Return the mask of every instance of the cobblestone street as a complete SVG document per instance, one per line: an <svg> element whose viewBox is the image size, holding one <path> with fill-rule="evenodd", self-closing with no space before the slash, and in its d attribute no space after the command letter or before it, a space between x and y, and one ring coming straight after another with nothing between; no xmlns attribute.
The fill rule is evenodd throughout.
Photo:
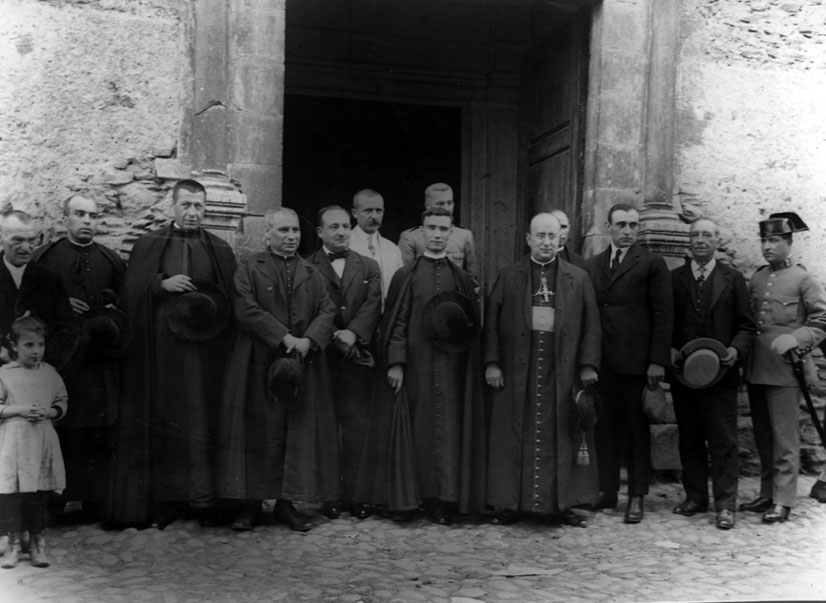
<svg viewBox="0 0 826 603"><path fill-rule="evenodd" d="M49 569L33 569L25 558L16 569L0 570L0 600L4 602L117 603L152 601L171 603L295 601L365 603L427 601L447 603L581 601L638 601L826 599L826 507L807 497L813 478L800 478L799 503L787 524L764 525L757 514L738 513L736 529L726 532L715 529L712 512L688 518L670 512L682 496L680 484L656 484L646 502L644 523L636 526L622 524L623 496L617 510L597 513L586 530L542 522L524 522L505 527L469 520L447 528L419 519L403 525L373 517L361 522L346 515L334 522L318 517L319 524L307 534L292 533L283 525L258 526L254 532L236 533L227 528L200 528L195 521L177 522L163 530L104 532L98 524L49 529L48 540L52 565ZM757 479L741 478L740 501L756 496Z"/></svg>

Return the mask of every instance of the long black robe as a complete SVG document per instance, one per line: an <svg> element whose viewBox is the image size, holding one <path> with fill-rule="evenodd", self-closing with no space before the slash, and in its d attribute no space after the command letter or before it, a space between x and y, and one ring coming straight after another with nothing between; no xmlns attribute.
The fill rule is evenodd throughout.
<svg viewBox="0 0 826 603"><path fill-rule="evenodd" d="M168 253L169 246L180 246L179 235L173 233L172 224L138 238L133 249L124 282L122 302L133 329L132 345L124 360L115 459L105 519L114 523L144 523L149 520L153 504L165 501L187 501L207 505L212 484L209 472L216 450L215 426L229 346L234 329L233 321L215 338L202 342L188 342L177 339L169 331L164 321L157 319L162 307L174 294L162 292L160 280L175 273L164 273L164 269L183 267ZM234 296L233 278L235 259L229 244L202 228L191 242L193 277L197 278L199 272L210 274L230 301ZM192 500L193 491L198 491L199 501Z"/></svg>

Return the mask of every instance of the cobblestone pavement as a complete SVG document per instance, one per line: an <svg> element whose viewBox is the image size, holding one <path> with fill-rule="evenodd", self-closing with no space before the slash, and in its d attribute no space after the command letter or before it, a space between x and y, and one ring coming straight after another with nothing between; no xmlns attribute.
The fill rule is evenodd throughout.
<svg viewBox="0 0 826 603"><path fill-rule="evenodd" d="M597 513L586 530L545 522L527 522L501 527L481 521L467 521L448 527L434 525L423 519L401 524L375 518L359 521L346 516L333 522L319 517L319 525L306 534L292 533L283 525L260 526L253 532L236 533L227 528L202 528L192 521L174 523L164 530L105 532L96 524L49 529L47 536L52 564L49 569L33 569L25 559L16 569L0 570L0 602L118 603L149 602L175 603L292 601L369 603L427 601L450 603L484 602L754 600L826 600L826 506L806 497L814 479L800 478L799 503L787 524L764 525L757 514L738 513L736 529L721 532L713 525L713 512L688 518L673 514L670 509L682 498L678 484L657 484L647 498L644 523L635 526L622 523L624 496L617 510ZM758 489L755 478L743 478L740 489L740 500L752 499Z"/></svg>

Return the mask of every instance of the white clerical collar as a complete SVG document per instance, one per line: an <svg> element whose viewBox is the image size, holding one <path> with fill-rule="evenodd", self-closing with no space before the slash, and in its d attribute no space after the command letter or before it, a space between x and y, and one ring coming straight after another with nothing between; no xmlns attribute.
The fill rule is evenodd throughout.
<svg viewBox="0 0 826 603"><path fill-rule="evenodd" d="M445 251L443 251L439 253L433 252L429 250L425 250L423 254L426 257L432 259L442 259L446 257L447 255Z"/></svg>
<svg viewBox="0 0 826 603"><path fill-rule="evenodd" d="M19 289L21 285L23 276L26 268L27 264L20 266L15 266L8 262L7 258L5 254L3 254L3 261L11 276L17 288Z"/></svg>
<svg viewBox="0 0 826 603"><path fill-rule="evenodd" d="M283 254L270 249L271 253L276 256L286 260L292 259L292 258L296 257L296 254L289 255L285 255Z"/></svg>
<svg viewBox="0 0 826 603"><path fill-rule="evenodd" d="M555 262L556 258L556 256L549 261L543 263L536 259L531 255L530 258L532 262L544 268Z"/></svg>
<svg viewBox="0 0 826 603"><path fill-rule="evenodd" d="M67 239L71 245L78 247L83 248L91 246L94 242L94 240L91 240L87 243L82 243L72 240L71 237L67 237Z"/></svg>
<svg viewBox="0 0 826 603"><path fill-rule="evenodd" d="M706 279L714 269L716 265L716 259L712 258L708 263L703 266L703 274ZM699 278L701 265L692 259L690 264L693 275L695 279Z"/></svg>

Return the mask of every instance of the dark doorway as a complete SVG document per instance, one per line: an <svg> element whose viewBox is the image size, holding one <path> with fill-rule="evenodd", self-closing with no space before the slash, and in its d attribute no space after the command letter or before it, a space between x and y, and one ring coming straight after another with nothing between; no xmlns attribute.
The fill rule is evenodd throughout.
<svg viewBox="0 0 826 603"><path fill-rule="evenodd" d="M318 209L326 205L337 204L350 209L354 192L363 188L374 188L383 195L385 202L385 218L381 229L382 235L396 242L401 231L416 224L423 209L425 187L434 182L446 182L452 186L457 204L461 197L460 183L461 173L462 117L461 108L287 94L285 98L283 204L297 211L302 218L304 243L301 250L303 254L313 251L318 243L312 231Z"/></svg>

